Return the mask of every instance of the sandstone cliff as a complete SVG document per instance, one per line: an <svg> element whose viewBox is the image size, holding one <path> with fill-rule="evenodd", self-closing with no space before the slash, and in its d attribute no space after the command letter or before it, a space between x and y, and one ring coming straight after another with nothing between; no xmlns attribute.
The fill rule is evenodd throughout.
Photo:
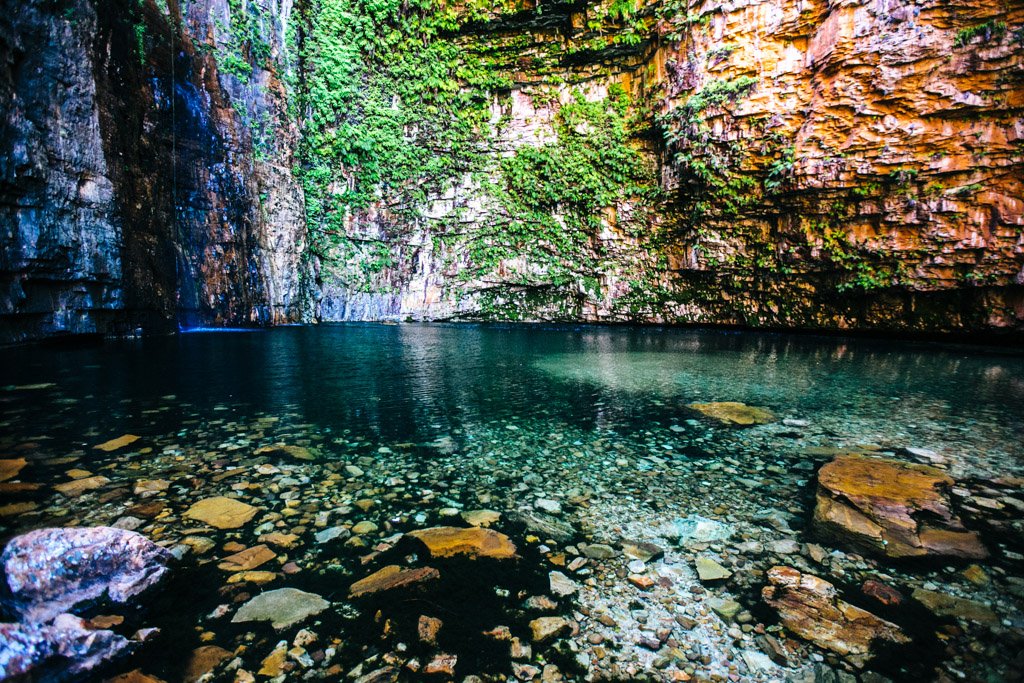
<svg viewBox="0 0 1024 683"><path fill-rule="evenodd" d="M71 0L53 2L8 2L1 22L0 155L0 337L6 341L69 333L350 319L492 319L626 321L931 332L1024 332L1024 4L916 0L569 1L480 3L253 0Z"/></svg>

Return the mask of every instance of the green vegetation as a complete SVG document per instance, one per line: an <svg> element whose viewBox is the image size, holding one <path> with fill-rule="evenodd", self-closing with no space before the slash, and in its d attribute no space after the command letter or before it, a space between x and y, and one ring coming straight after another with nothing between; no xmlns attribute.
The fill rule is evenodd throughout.
<svg viewBox="0 0 1024 683"><path fill-rule="evenodd" d="M556 119L557 141L537 146L523 146L497 166L501 181L485 183L483 189L493 210L486 228L479 233L449 241L470 255L461 276L465 280L489 281L501 264L516 258L524 259L525 267L516 273L503 273L501 282L525 290L539 290L569 298L599 296L599 276L609 268L609 248L601 241L601 232L613 229L633 238L649 230L658 189L654 170L644 156L630 143L630 101L622 87L612 86L608 98L590 102L579 89L573 92L570 101L559 108ZM622 266L624 254L618 253L615 262Z"/></svg>
<svg viewBox="0 0 1024 683"><path fill-rule="evenodd" d="M263 7L253 0L227 0L230 16L226 25L219 19L214 22L218 30L223 37L218 41L216 55L219 69L224 73L230 74L243 83L248 82L253 70L253 65L263 66L270 57L272 49L264 37L269 19Z"/></svg>
<svg viewBox="0 0 1024 683"><path fill-rule="evenodd" d="M1007 23L993 19L984 23L963 29L957 32L954 41L954 47L964 47L971 43L975 38L982 38L982 42L986 43L994 39L999 39L1007 32Z"/></svg>

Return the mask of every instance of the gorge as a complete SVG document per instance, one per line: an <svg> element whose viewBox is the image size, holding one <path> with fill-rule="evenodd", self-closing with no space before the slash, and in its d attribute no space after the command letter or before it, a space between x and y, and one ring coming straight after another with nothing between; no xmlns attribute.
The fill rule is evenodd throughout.
<svg viewBox="0 0 1024 683"><path fill-rule="evenodd" d="M8 3L0 30L6 67L0 88L4 130L0 337L8 342L79 333L163 332L180 328L345 320L502 320L694 323L780 328L1019 334L1024 326L1022 8L1016 2L823 1L470 3L253 0L71 0Z"/></svg>
<svg viewBox="0 0 1024 683"><path fill-rule="evenodd" d="M0 0L0 683L582 682L805 683L1017 683L1024 673L1024 1L1002 0Z"/></svg>

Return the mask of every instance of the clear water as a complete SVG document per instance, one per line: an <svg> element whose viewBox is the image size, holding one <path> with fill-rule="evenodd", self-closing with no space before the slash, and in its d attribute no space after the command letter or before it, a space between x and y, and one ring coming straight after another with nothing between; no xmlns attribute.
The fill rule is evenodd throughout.
<svg viewBox="0 0 1024 683"><path fill-rule="evenodd" d="M179 515L200 497L229 494L278 513L296 498L303 504L302 524L282 523L306 530L297 548L282 554L304 569L269 586L297 585L323 592L360 577L359 559L368 549L346 545L327 552L309 537L319 527L370 520L381 527L374 542L398 532L445 522L439 508L494 509L506 520L538 498L555 498L582 540L665 539L657 531L676 518L698 514L722 520L753 541L812 540L806 529L813 503L813 472L833 450L854 447L909 458L907 448L932 450L953 476L970 481L1024 474L1024 354L1008 349L729 332L615 328L348 324L225 333L201 332L79 349L5 348L0 373L0 446L26 454L31 463L19 479L45 485L10 500L35 503L35 509L0 517L5 534L45 524L110 524L147 499L131 492L135 480L160 477L173 481L158 497L171 511L159 521L143 520L139 530L172 547L195 528ZM636 610L621 601L613 570L592 566L577 578L599 578L563 608L605 609L616 614L624 645L605 661L566 653L578 676L618 663L617 674L661 676L692 661L655 668L656 653L630 642L630 633L645 633L658 618L692 607L708 624L713 617L679 597L679 605ZM945 566L892 567L845 554L819 573L845 585L882 572L907 590L930 582L958 595L994 603L1011 632L1020 628L1020 605L1003 579L1020 574L1011 554L985 565L994 582L978 588ZM146 617L164 625L179 660L197 645L195 623L214 635L212 642L232 651L242 641L253 644L241 665L255 670L280 634L205 621L210 609L233 598L220 590L225 576L212 570L191 586L194 608ZM738 644L700 626L690 646L712 652L710 665L698 658L696 667L751 679L780 680L822 653L805 646L787 668L754 670L730 663L755 634ZM960 671L972 651L978 676L1003 676L1014 664L1001 649L1009 635L971 630L963 653L945 654L947 671ZM687 408L689 402L736 401L769 408L778 420L747 429L720 425ZM274 443L308 445L320 456L315 462L272 460L279 473L256 476L255 448ZM103 474L111 483L70 500L49 489L72 467ZM757 573L749 582L714 587L712 592L733 595L770 624L770 616L757 607ZM126 432L142 436L138 443L108 456L91 447ZM320 628L349 643L357 616L320 622ZM339 648L334 662L349 672L375 650ZM737 567L761 569L791 558L764 552L740 558ZM238 532L203 532L216 541L257 542L257 523ZM678 562L677 583L693 580L686 552L672 552L664 562ZM342 464L358 463L365 476L327 485ZM164 657L143 654L141 660L165 675L175 666ZM527 545L524 529L511 520L495 526ZM556 548L532 553L542 577ZM772 513L788 519L788 531L762 523ZM240 480L211 478L234 467L246 468ZM182 566L200 571L205 559L186 554ZM460 676L481 664L463 652ZM731 548L712 548L719 560L738 560ZM370 510L352 509L354 500L376 499Z"/></svg>

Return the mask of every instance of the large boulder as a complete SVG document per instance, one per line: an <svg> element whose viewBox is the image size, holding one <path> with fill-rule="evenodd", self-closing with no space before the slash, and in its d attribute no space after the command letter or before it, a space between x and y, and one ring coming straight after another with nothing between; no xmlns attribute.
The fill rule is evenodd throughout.
<svg viewBox="0 0 1024 683"><path fill-rule="evenodd" d="M43 624L83 603L104 597L115 603L124 603L159 582L168 573L172 554L138 533L111 527L83 527L79 528L48 528L32 531L11 540L0 557L6 580L8 595L4 603L26 623Z"/></svg>
<svg viewBox="0 0 1024 683"><path fill-rule="evenodd" d="M846 657L860 666L872 657L872 646L875 641L885 641L896 644L908 643L910 639L896 624L886 621L867 611L843 601L832 584L818 577L803 573L791 567L775 566L768 571L769 584L762 589L763 600L778 612L782 624L791 632L824 648Z"/></svg>
<svg viewBox="0 0 1024 683"><path fill-rule="evenodd" d="M21 677L35 681L64 681L81 680L84 674L104 662L128 652L133 645L131 641L111 631L90 629L84 620L69 614L61 614L48 624L0 623L0 680L17 680Z"/></svg>
<svg viewBox="0 0 1024 683"><path fill-rule="evenodd" d="M897 558L924 556L942 556L966 558L984 558L989 554L975 533L966 529L951 509L948 494L955 480L934 467L884 458L844 453L820 468L813 523L815 528L822 535L862 551Z"/></svg>

